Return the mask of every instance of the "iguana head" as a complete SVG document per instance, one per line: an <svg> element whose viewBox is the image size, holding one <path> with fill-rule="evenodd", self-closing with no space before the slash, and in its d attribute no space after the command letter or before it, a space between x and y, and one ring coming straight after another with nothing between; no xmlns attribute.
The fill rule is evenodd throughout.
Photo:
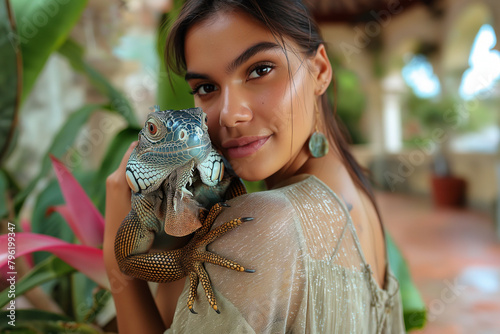
<svg viewBox="0 0 500 334"><path fill-rule="evenodd" d="M180 110L169 110L161 111L155 106L155 111L149 114L143 129L139 132L139 143L132 153L128 162L126 170L127 182L134 193L149 193L159 188L163 181L175 170L190 163L194 166L207 158L211 150L211 144L206 123L206 114L199 108L195 108Z"/></svg>

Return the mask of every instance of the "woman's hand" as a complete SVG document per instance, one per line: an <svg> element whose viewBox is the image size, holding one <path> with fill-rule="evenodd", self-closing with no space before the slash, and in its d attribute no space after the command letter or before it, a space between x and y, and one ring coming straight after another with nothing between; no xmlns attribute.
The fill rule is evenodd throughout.
<svg viewBox="0 0 500 334"><path fill-rule="evenodd" d="M106 183L106 200L105 231L103 248L105 264L117 313L118 328L120 333L163 333L166 328L153 298L147 282L127 276L120 271L114 255L114 242L117 231L122 222L131 209L131 192L126 180L126 167L129 157L138 142L133 142L125 154L117 170L108 177Z"/></svg>
<svg viewBox="0 0 500 334"><path fill-rule="evenodd" d="M136 146L138 142L133 142L129 147L124 156L117 170L108 176L106 183L106 205L104 242L103 247L105 264L109 274L109 270L117 266L114 254L114 240L119 226L131 209L131 192L126 180L126 174L125 176L127 162L133 150Z"/></svg>

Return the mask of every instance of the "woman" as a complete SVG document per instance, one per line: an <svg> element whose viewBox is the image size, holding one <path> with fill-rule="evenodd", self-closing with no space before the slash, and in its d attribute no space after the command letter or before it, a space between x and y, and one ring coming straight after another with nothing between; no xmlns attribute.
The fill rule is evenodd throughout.
<svg viewBox="0 0 500 334"><path fill-rule="evenodd" d="M170 332L203 333L379 333L399 333L404 331L398 285L387 264L383 231L367 181L349 152L327 100L326 91L332 79L332 69L317 27L300 0L197 0L187 2L171 32L167 44L167 60L171 68L183 73L193 92L195 104L207 113L210 136L215 146L221 150L239 177L250 181L264 180L269 190L235 198L217 219L215 226L237 216L249 216L255 218L213 242L208 249L257 271L252 274L237 272L206 264L222 315L215 314L207 303L200 286L195 306L198 315L190 314L185 305L187 290L183 280L160 285L154 301L145 282L126 277L118 271L112 249L116 229L130 209L130 193L123 174L130 148L118 170L108 178L106 223L105 258L117 309L120 333L154 333L170 327Z"/></svg>

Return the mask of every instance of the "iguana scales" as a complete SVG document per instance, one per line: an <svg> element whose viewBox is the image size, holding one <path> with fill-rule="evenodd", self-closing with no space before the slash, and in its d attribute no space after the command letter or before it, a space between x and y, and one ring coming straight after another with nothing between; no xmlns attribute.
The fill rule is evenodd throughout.
<svg viewBox="0 0 500 334"><path fill-rule="evenodd" d="M211 307L219 313L209 278L203 266L204 261L239 271L254 272L234 262L207 251L206 246L220 236L252 218L238 218L225 223L211 231L212 224L225 205L224 201L245 193L245 188L238 178L224 173L224 166L222 158L212 147L208 134L206 122L206 114L199 108L160 111L156 106L155 111L149 115L144 127L140 132L138 144L131 154L126 169L126 179L132 191L131 202L131 210L120 226L115 239L115 255L121 271L133 277L156 282L169 282L188 276L191 281L187 305L190 311L194 313L193 306L199 281L201 282ZM165 233L174 236L185 236L193 233L191 240L182 248L157 252L149 252L152 247Z"/></svg>

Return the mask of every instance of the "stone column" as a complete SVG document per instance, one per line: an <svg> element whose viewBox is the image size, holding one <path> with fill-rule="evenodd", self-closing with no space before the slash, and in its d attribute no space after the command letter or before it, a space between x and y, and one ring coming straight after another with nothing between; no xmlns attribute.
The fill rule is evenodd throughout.
<svg viewBox="0 0 500 334"><path fill-rule="evenodd" d="M383 118L384 150L391 153L396 153L402 150L403 142L401 112L401 97L404 92L404 88L405 86L400 74L394 73L384 79L382 83L384 91L383 98L383 111L382 109Z"/></svg>

